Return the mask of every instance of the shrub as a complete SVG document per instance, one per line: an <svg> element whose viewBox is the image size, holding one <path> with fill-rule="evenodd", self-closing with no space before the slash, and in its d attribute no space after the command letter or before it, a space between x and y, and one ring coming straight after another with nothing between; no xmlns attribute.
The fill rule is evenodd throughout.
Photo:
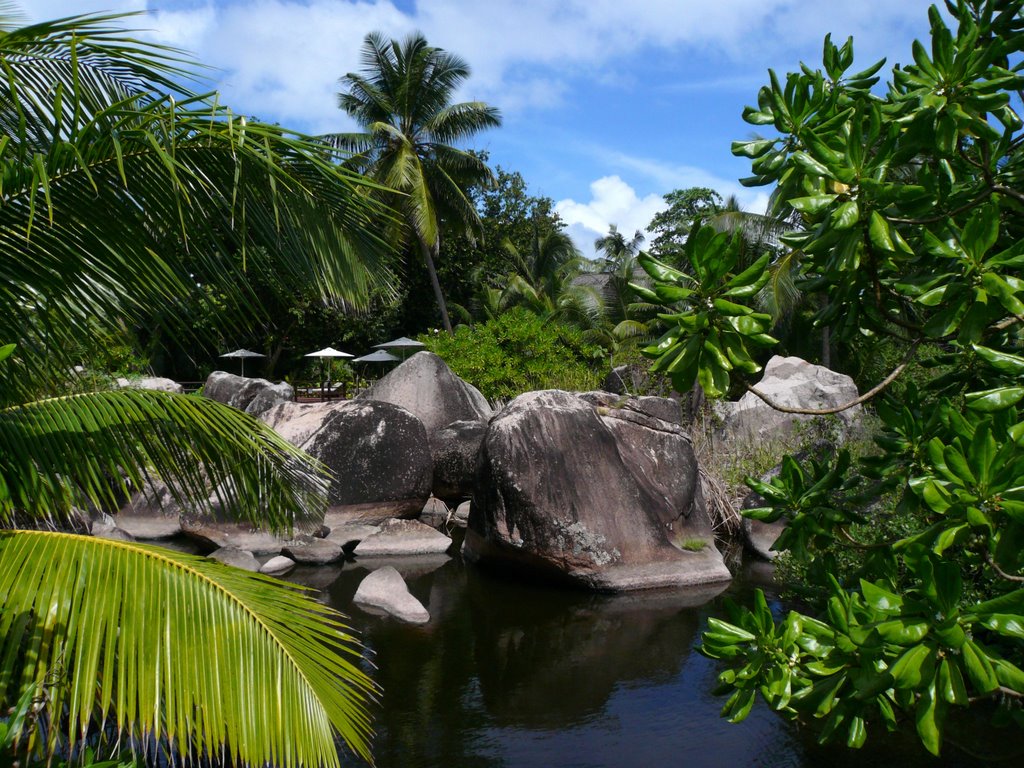
<svg viewBox="0 0 1024 768"><path fill-rule="evenodd" d="M478 388L490 400L507 400L527 391L543 389L558 389L581 391L597 388L600 384L599 370L603 362L603 353L599 347L585 343L577 330L560 324L546 322L528 310L516 308L475 327L459 326L453 334L422 335L420 339L428 349L443 358L455 373Z"/></svg>

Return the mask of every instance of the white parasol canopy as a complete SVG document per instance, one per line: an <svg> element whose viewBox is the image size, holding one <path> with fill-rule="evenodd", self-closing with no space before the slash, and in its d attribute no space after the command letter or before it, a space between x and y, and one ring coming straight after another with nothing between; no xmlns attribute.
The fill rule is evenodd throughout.
<svg viewBox="0 0 1024 768"><path fill-rule="evenodd" d="M328 358L353 358L354 356L348 353L334 349L335 348L329 346L320 350L303 355L307 357L318 357L324 360ZM326 390L330 393L331 387L330 370L328 367L326 376L327 384ZM323 373L321 379L321 392L322 398L324 393L323 380Z"/></svg>
<svg viewBox="0 0 1024 768"><path fill-rule="evenodd" d="M231 352L220 355L221 358L236 358L241 360L241 376L244 377L244 363L246 358L265 358L266 355L246 349L242 348Z"/></svg>

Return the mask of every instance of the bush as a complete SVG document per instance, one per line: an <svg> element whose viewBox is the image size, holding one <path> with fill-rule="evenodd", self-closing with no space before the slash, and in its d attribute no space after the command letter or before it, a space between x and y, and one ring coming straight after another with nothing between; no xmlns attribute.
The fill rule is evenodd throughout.
<svg viewBox="0 0 1024 768"><path fill-rule="evenodd" d="M563 325L548 323L525 309L517 308L476 327L459 326L454 334L422 335L419 340L426 344L428 349L443 358L455 373L478 388L490 400L507 400L527 391L543 389L561 389L573 391L584 391L599 387L603 353L599 347L585 343L577 330Z"/></svg>

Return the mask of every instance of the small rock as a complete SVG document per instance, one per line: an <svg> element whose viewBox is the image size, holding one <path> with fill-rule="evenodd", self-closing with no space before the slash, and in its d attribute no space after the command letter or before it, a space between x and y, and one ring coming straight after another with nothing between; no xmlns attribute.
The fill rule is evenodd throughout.
<svg viewBox="0 0 1024 768"><path fill-rule="evenodd" d="M410 593L404 580L395 568L388 566L372 572L363 579L356 592L352 601L364 609L377 609L402 621L417 624L427 623L431 617L422 604Z"/></svg>
<svg viewBox="0 0 1024 768"><path fill-rule="evenodd" d="M251 552L234 547L223 547L208 555L208 557L228 565L248 571L255 572L260 571L260 565L258 561Z"/></svg>
<svg viewBox="0 0 1024 768"><path fill-rule="evenodd" d="M461 503L456 509L454 515L455 524L460 527L467 527L471 509L471 501L468 500Z"/></svg>
<svg viewBox="0 0 1024 768"><path fill-rule="evenodd" d="M439 531L443 530L450 517L450 510L445 502L431 495L420 514L419 521Z"/></svg>
<svg viewBox="0 0 1024 768"><path fill-rule="evenodd" d="M336 543L322 539L315 539L306 543L289 545L283 548L283 553L298 563L320 565L324 565L341 560L344 556L344 552L341 546Z"/></svg>
<svg viewBox="0 0 1024 768"><path fill-rule="evenodd" d="M289 558L282 555L277 555L268 560L259 570L260 573L271 575L282 575L288 572L294 568L295 562Z"/></svg>
<svg viewBox="0 0 1024 768"><path fill-rule="evenodd" d="M450 538L419 521L395 519L386 522L378 532L366 538L355 548L354 553L357 557L430 554L447 552L452 543Z"/></svg>

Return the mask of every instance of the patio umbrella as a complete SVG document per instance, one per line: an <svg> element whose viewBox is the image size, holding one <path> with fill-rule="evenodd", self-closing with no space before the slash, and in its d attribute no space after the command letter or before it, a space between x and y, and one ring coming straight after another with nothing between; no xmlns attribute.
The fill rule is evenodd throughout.
<svg viewBox="0 0 1024 768"><path fill-rule="evenodd" d="M407 357L410 351L424 349L426 345L418 341L413 340L406 337L401 337L391 341L375 345L373 345L375 349L391 350L400 353L403 360Z"/></svg>
<svg viewBox="0 0 1024 768"><path fill-rule="evenodd" d="M244 363L246 358L265 358L266 355L242 348L231 352L220 355L221 358L235 358L240 359L241 369L241 376L244 377Z"/></svg>
<svg viewBox="0 0 1024 768"><path fill-rule="evenodd" d="M354 355L340 351L329 346L322 349L305 355L307 357L316 357L320 358L324 364L327 358L352 358ZM330 374L330 370L328 367L327 374L327 391L329 392L331 387ZM321 382L321 392L322 398L324 393L323 382L324 378L322 373Z"/></svg>
<svg viewBox="0 0 1024 768"><path fill-rule="evenodd" d="M380 350L354 359L353 362L358 363L373 363L398 362L400 358L384 350Z"/></svg>

